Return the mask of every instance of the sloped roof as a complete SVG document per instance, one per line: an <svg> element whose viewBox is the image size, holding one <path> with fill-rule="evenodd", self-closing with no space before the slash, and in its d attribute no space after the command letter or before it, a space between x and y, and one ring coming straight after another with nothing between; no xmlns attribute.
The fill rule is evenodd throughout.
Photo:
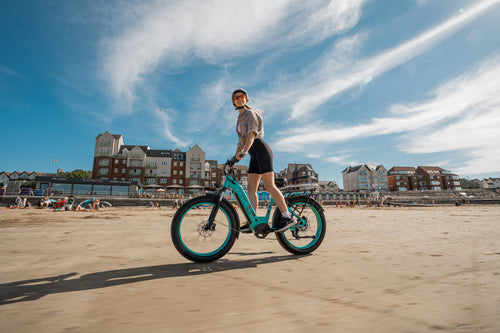
<svg viewBox="0 0 500 333"><path fill-rule="evenodd" d="M418 166L417 169L420 169L428 173L435 174L440 174L445 170L439 167L435 166Z"/></svg>
<svg viewBox="0 0 500 333"><path fill-rule="evenodd" d="M119 152L122 153L124 149L127 149L129 151L136 147L138 147L146 153L149 149L149 147L147 146L129 145L122 145L120 148Z"/></svg>
<svg viewBox="0 0 500 333"><path fill-rule="evenodd" d="M170 150L163 150L151 149L146 152L148 157L171 157L172 151Z"/></svg>
<svg viewBox="0 0 500 333"><path fill-rule="evenodd" d="M347 173L354 172L362 168L363 167L371 171L373 171L381 169L382 167L385 168L383 165L380 165L376 166L375 164L371 163L367 163L363 164L355 166L350 166L343 170L342 173Z"/></svg>

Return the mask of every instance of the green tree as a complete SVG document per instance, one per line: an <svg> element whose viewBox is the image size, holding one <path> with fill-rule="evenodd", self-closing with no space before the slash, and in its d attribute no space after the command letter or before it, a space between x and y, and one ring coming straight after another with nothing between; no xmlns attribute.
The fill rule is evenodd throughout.
<svg viewBox="0 0 500 333"><path fill-rule="evenodd" d="M481 188L481 182L477 179L473 179L471 180L467 178L459 178L462 189L477 189Z"/></svg>
<svg viewBox="0 0 500 333"><path fill-rule="evenodd" d="M70 172L62 172L57 174L60 176L66 177L70 178L73 178L88 179L92 178L92 171L83 170L79 169L77 169Z"/></svg>

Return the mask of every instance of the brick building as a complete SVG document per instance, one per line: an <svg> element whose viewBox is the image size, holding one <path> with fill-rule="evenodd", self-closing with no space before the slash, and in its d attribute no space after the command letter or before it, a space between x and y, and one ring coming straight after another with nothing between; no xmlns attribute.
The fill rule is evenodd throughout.
<svg viewBox="0 0 500 333"><path fill-rule="evenodd" d="M140 187L160 188L181 193L196 193L208 189L215 190L215 184L223 184L222 167L214 160L206 160L204 151L196 144L185 152L178 149L170 150L151 149L145 145L125 145L122 135L111 134L107 131L96 137L92 177L96 179L118 181L130 181L139 183ZM246 188L248 166L236 166L236 179Z"/></svg>
<svg viewBox="0 0 500 333"><path fill-rule="evenodd" d="M446 190L461 190L461 187L459 177L451 172L436 166L429 166L407 167L395 166L388 171L388 185L390 191L397 191L418 190L422 191L429 190L437 191Z"/></svg>

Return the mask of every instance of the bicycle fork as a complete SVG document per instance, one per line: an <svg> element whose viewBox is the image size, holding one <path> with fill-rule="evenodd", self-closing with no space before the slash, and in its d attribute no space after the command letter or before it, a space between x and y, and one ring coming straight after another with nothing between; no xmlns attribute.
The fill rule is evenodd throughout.
<svg viewBox="0 0 500 333"><path fill-rule="evenodd" d="M214 207L213 207L208 219L207 223L204 228L205 231L209 231L207 230L213 231L215 230L215 226L216 224L214 222L216 218L218 210L220 209L221 203L223 199L224 193L227 190L224 186L218 193L216 203Z"/></svg>

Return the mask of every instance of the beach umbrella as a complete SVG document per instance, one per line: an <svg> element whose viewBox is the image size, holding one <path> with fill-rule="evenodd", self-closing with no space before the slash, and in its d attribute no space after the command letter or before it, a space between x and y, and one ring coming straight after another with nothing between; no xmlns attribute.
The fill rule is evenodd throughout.
<svg viewBox="0 0 500 333"><path fill-rule="evenodd" d="M160 188L155 191L157 192L162 192L166 191L162 188Z"/></svg>

